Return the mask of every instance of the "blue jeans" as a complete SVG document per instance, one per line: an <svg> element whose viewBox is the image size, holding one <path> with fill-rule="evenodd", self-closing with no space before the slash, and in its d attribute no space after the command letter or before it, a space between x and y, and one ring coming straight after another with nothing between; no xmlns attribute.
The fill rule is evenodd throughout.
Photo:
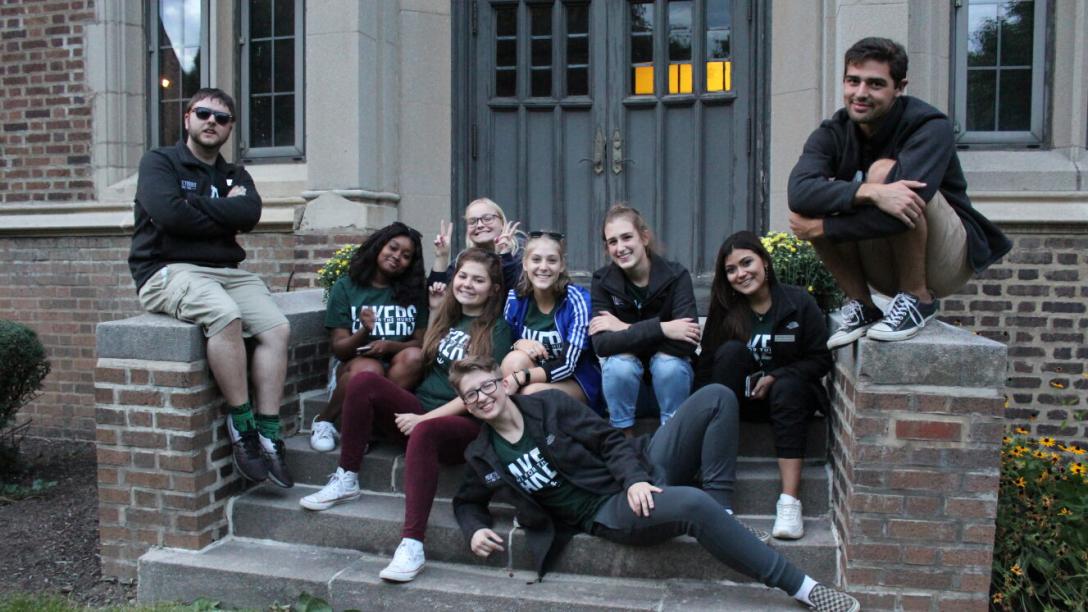
<svg viewBox="0 0 1088 612"><path fill-rule="evenodd" d="M621 354L605 358L602 367L602 389L607 403L612 427L625 428L635 425L636 407L640 404L640 392L644 401L648 400L658 408L662 425L674 414L679 406L690 394L693 377L693 367L688 359L656 352L650 359L652 394L643 383L643 362L631 354Z"/></svg>

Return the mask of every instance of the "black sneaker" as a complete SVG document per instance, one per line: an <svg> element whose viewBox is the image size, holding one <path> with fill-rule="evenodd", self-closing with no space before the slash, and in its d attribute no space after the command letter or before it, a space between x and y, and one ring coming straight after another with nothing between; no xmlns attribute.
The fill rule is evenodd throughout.
<svg viewBox="0 0 1088 612"><path fill-rule="evenodd" d="M817 584L812 590L809 595L809 599L812 603L811 608L820 612L858 612L860 609L860 603L853 597L845 593L822 584Z"/></svg>
<svg viewBox="0 0 1088 612"><path fill-rule="evenodd" d="M910 293L900 292L895 296L890 307L883 320L868 330L868 337L880 341L898 341L911 338L918 334L936 314L939 302L935 299L928 304L921 303L917 297Z"/></svg>
<svg viewBox="0 0 1088 612"><path fill-rule="evenodd" d="M245 478L253 482L263 482L268 476L268 467L262 450L258 432L255 428L242 433L237 432L233 424L232 418L228 415L226 420L229 435L232 442L232 457L236 471Z"/></svg>
<svg viewBox="0 0 1088 612"><path fill-rule="evenodd" d="M851 299L842 306L840 311L843 318L842 324L830 337L827 342L828 349L832 350L852 343L864 336L869 328L880 322L884 314L879 308L863 304L858 300Z"/></svg>
<svg viewBox="0 0 1088 612"><path fill-rule="evenodd" d="M267 469L268 479L278 486L285 488L289 488L293 487L294 483L287 466L285 445L282 439L272 440L268 439L263 436L259 436L261 445L267 465Z"/></svg>

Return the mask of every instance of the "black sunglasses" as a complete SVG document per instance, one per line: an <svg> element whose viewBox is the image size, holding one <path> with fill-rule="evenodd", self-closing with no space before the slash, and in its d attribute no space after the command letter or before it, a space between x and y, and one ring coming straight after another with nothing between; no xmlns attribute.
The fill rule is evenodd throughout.
<svg viewBox="0 0 1088 612"><path fill-rule="evenodd" d="M224 112L216 111L203 107L194 107L191 112L201 121L205 121L210 117L214 116L215 122L219 125L224 126L230 123L235 118L231 114Z"/></svg>
<svg viewBox="0 0 1088 612"><path fill-rule="evenodd" d="M539 238L545 236L550 238L556 241L562 241L565 239L565 235L563 233L547 231L542 231L538 230L536 231L532 231L528 234L530 238Z"/></svg>

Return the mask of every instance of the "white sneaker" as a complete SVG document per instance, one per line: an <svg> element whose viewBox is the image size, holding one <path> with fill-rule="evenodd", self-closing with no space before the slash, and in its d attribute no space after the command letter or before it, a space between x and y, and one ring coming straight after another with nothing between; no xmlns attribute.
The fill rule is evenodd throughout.
<svg viewBox="0 0 1088 612"><path fill-rule="evenodd" d="M307 509L317 511L325 510L336 504L356 499L361 496L356 473L344 470L338 466L336 473L332 474L328 483L319 491L300 499L300 505Z"/></svg>
<svg viewBox="0 0 1088 612"><path fill-rule="evenodd" d="M776 504L776 518L772 530L772 536L779 539L800 539L804 534L804 529L802 515L802 505L801 501L782 492Z"/></svg>
<svg viewBox="0 0 1088 612"><path fill-rule="evenodd" d="M400 582L408 582L414 579L422 570L425 564L425 559L423 547L423 543L415 539L403 538L395 552L393 559L387 567L380 572L379 577L385 580Z"/></svg>
<svg viewBox="0 0 1088 612"><path fill-rule="evenodd" d="M328 452L335 449L339 438L339 434L335 426L332 422L324 421L318 421L316 416L312 423L312 430L310 440L310 445L315 451L322 452Z"/></svg>

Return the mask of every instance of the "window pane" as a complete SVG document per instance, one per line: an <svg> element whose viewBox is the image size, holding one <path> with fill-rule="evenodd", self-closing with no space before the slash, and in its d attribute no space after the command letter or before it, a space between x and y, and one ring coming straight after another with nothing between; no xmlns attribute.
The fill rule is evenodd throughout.
<svg viewBox="0 0 1088 612"><path fill-rule="evenodd" d="M169 146L175 144L181 136L183 128L182 117L184 110L184 105L178 102L168 102L160 104L160 119L159 142L161 146Z"/></svg>
<svg viewBox="0 0 1088 612"><path fill-rule="evenodd" d="M654 16L653 11L653 5L651 1L650 3L633 3L631 6L631 33L652 33Z"/></svg>
<svg viewBox="0 0 1088 612"><path fill-rule="evenodd" d="M1026 1L1022 2L1010 2L1006 5L1004 19L1002 23L1000 42L1000 57L1002 66L1028 66L1032 64L1033 52L1034 2Z"/></svg>
<svg viewBox="0 0 1088 612"><path fill-rule="evenodd" d="M250 27L249 32L250 38L266 38L272 36L272 8L271 3L267 0L258 0L249 2L250 12Z"/></svg>
<svg viewBox="0 0 1088 612"><path fill-rule="evenodd" d="M182 97L187 98L195 94L201 85L200 60L200 48L183 48L180 63L182 71Z"/></svg>
<svg viewBox="0 0 1088 612"><path fill-rule="evenodd" d="M998 30L997 6L993 4L977 5L973 4L968 7L968 66L995 66L997 58Z"/></svg>
<svg viewBox="0 0 1088 612"><path fill-rule="evenodd" d="M548 67L547 69L533 69L531 75L531 95L535 97L551 96L551 71Z"/></svg>
<svg viewBox="0 0 1088 612"><path fill-rule="evenodd" d="M708 0L707 5L707 29L727 29L731 27L731 14L732 4L730 0Z"/></svg>
<svg viewBox="0 0 1088 612"><path fill-rule="evenodd" d="M512 67L516 66L517 55L516 44L516 40L501 40L496 42L496 66L503 67Z"/></svg>
<svg viewBox="0 0 1088 612"><path fill-rule="evenodd" d="M668 4L669 34L669 59L674 61L691 60L691 38L692 2L688 0L672 1Z"/></svg>
<svg viewBox="0 0 1088 612"><path fill-rule="evenodd" d="M568 34L584 33L588 33L588 13L586 5L575 4L573 5L567 5L566 9L567 13L567 30Z"/></svg>
<svg viewBox="0 0 1088 612"><path fill-rule="evenodd" d="M995 127L995 118L994 105L996 90L996 70L968 70L967 81L966 120L967 130L993 131Z"/></svg>
<svg viewBox="0 0 1088 612"><path fill-rule="evenodd" d="M551 15L552 7L549 5L534 5L530 7L531 36L550 36L551 32Z"/></svg>
<svg viewBox="0 0 1088 612"><path fill-rule="evenodd" d="M293 94L275 95L275 101L274 122L273 126L275 146L293 146L295 143L295 132L294 128L295 120L295 99Z"/></svg>
<svg viewBox="0 0 1088 612"><path fill-rule="evenodd" d="M1000 83L998 131L1029 131L1031 127L1031 101L1032 71L1028 69L1008 69L1000 71Z"/></svg>
<svg viewBox="0 0 1088 612"><path fill-rule="evenodd" d="M250 107L250 147L255 148L272 146L272 134L271 129L272 121L271 96L252 96Z"/></svg>
<svg viewBox="0 0 1088 612"><path fill-rule="evenodd" d="M567 61L568 65L584 65L588 64L588 40L585 36L576 38L573 37L568 40L567 55Z"/></svg>
<svg viewBox="0 0 1088 612"><path fill-rule="evenodd" d="M507 6L507 7L495 7L496 21L496 33L500 36L516 36L517 26L516 7Z"/></svg>
<svg viewBox="0 0 1088 612"><path fill-rule="evenodd" d="M183 97L182 88L180 63L171 48L160 49L159 60L159 72L160 100L178 99Z"/></svg>
<svg viewBox="0 0 1088 612"><path fill-rule="evenodd" d="M551 39L538 39L531 42L531 64L536 67L550 66L551 62Z"/></svg>
<svg viewBox="0 0 1088 612"><path fill-rule="evenodd" d="M506 70L496 70L496 89L495 96L510 97L515 96L516 90L516 72L511 68Z"/></svg>
<svg viewBox="0 0 1088 612"><path fill-rule="evenodd" d="M730 57L731 30L714 30L707 32L707 59L724 59Z"/></svg>
<svg viewBox="0 0 1088 612"><path fill-rule="evenodd" d="M653 42L651 37L644 36L634 37L633 35L631 43L631 59L632 63L648 63L653 61L653 49L652 44Z"/></svg>
<svg viewBox="0 0 1088 612"><path fill-rule="evenodd" d="M275 6L274 25L275 36L293 36L295 23L294 8L295 0L276 0ZM257 2L261 4L266 2Z"/></svg>
<svg viewBox="0 0 1088 612"><path fill-rule="evenodd" d="M567 95L588 95L588 68L568 68L567 75Z"/></svg>
<svg viewBox="0 0 1088 612"><path fill-rule="evenodd" d="M249 83L251 93L266 93L272 91L272 43L269 39L265 41L255 42L250 44L250 66Z"/></svg>
<svg viewBox="0 0 1088 612"><path fill-rule="evenodd" d="M295 63L294 58L294 40L290 38L286 39L279 39L275 41L274 72L274 90L277 92L294 92Z"/></svg>

